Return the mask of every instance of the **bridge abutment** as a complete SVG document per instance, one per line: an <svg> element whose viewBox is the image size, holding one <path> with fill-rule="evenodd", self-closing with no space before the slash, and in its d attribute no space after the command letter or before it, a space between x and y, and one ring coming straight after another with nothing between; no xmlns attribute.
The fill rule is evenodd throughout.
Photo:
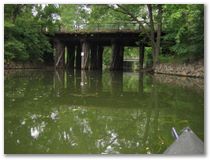
<svg viewBox="0 0 210 160"><path fill-rule="evenodd" d="M123 59L124 47L121 42L117 41L114 41L112 44L112 57L111 61L110 70L123 70Z"/></svg>
<svg viewBox="0 0 210 160"><path fill-rule="evenodd" d="M102 70L103 62L103 55L104 47L99 45L97 48L97 68L98 70Z"/></svg>
<svg viewBox="0 0 210 160"><path fill-rule="evenodd" d="M55 47L55 57L54 55L55 59L55 62L54 67L57 68L63 68L65 64L64 59L65 46L60 40L56 39L54 43Z"/></svg>

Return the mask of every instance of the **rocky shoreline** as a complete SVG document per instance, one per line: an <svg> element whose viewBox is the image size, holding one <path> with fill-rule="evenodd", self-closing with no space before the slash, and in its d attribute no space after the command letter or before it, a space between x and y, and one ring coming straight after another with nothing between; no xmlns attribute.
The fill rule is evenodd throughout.
<svg viewBox="0 0 210 160"><path fill-rule="evenodd" d="M204 63L202 61L198 61L198 62L190 64L170 64L166 63L162 64L158 64L155 68L154 72L156 73L172 75L185 76L191 77L204 78Z"/></svg>
<svg viewBox="0 0 210 160"><path fill-rule="evenodd" d="M204 78L204 65L203 61L198 61L198 62L190 64L175 64L163 63L156 65L154 72L154 73L171 75L184 76L189 77ZM12 62L14 63L4 64L4 68L5 70L14 69L51 69L55 67L52 65L48 65L41 63L16 63ZM145 71L147 71L146 68Z"/></svg>
<svg viewBox="0 0 210 160"><path fill-rule="evenodd" d="M25 63L18 63L12 62L10 63L5 63L4 65L4 69L8 70L11 69L47 69L55 67L54 66L46 65L46 64L39 62L41 63L36 62L38 63L33 63L29 62Z"/></svg>

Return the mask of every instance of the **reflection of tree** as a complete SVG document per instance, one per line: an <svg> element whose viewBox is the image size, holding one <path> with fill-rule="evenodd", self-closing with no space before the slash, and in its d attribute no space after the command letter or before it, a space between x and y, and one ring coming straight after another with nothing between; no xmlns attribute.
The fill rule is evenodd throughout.
<svg viewBox="0 0 210 160"><path fill-rule="evenodd" d="M160 135L158 128L159 130L159 122L158 124L159 118L159 99L158 94L159 96L158 88L155 80L153 79L151 80L153 81L152 84L153 84L152 88L152 92L151 96L153 100L152 102L152 106L154 114L153 127L153 134L151 134L151 141L156 141L156 143L152 143L150 148L151 148L153 153L154 152L160 153L162 145L162 141L160 142L159 142L161 139L159 133Z"/></svg>
<svg viewBox="0 0 210 160"><path fill-rule="evenodd" d="M144 89L144 73L143 72L139 72L139 94L142 95L143 95Z"/></svg>
<svg viewBox="0 0 210 160"><path fill-rule="evenodd" d="M111 94L116 95L121 95L123 91L123 72L119 71L112 71L111 73L110 71L111 85Z"/></svg>
<svg viewBox="0 0 210 160"><path fill-rule="evenodd" d="M16 152L20 151L30 153L145 153L149 152L154 153L160 153L166 148L170 141L170 130L173 123L179 126L186 124L192 124L197 130L202 129L201 121L194 123L203 116L203 110L195 107L200 105L200 100L196 100L195 97L203 97L182 88L175 88L154 82L152 76L144 75L144 78L139 77L139 92L143 87L144 95L133 92L133 87L127 87L126 93L122 91L122 86L128 82L137 86L138 79L125 75L123 81L122 74L111 75L107 74L102 74L90 73L86 73L83 78L87 80L86 90L81 96L81 72L69 73L64 78L64 83L67 83L67 89L64 88L58 80L57 90L53 89L53 72L45 73L47 72L32 74L29 71L28 77L19 77L16 79L11 78L5 81L5 149ZM60 98L53 94L59 90ZM103 80L103 87L108 89L100 89ZM123 92L123 96L118 95ZM13 144L14 148L9 147ZM141 85L144 80L144 86ZM107 83L111 83L111 89L109 84ZM175 104L172 100L176 100ZM74 74L76 76L69 76Z"/></svg>

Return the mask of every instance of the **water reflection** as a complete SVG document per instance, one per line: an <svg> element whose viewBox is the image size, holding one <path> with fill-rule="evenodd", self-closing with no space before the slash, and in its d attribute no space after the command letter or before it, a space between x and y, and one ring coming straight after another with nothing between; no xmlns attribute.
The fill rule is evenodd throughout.
<svg viewBox="0 0 210 160"><path fill-rule="evenodd" d="M58 111L54 111L56 112L52 112L50 115L51 119L54 120L58 119Z"/></svg>
<svg viewBox="0 0 210 160"><path fill-rule="evenodd" d="M162 83L150 75L144 75L143 73L101 72L73 71L66 72L62 70L53 72L18 72L13 75L6 77L5 82L5 153L97 153L106 154L129 153L143 153L147 154L156 153L162 153L173 140L170 133L171 126L175 127L179 130L186 126L190 126L202 139L204 134L203 117L204 111L203 90L201 90L175 85Z"/></svg>

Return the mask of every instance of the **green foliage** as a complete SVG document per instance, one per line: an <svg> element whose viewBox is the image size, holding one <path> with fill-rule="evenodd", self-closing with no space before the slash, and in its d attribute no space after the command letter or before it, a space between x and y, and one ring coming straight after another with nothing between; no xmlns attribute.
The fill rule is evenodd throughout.
<svg viewBox="0 0 210 160"><path fill-rule="evenodd" d="M59 19L60 10L59 7L53 4L49 4L43 8L43 5L35 5L34 8L35 9L37 13L35 17L36 22L41 26L41 30L44 32L46 32L46 31L50 33L52 33L58 30L60 24Z"/></svg>
<svg viewBox="0 0 210 160"><path fill-rule="evenodd" d="M67 31L71 31L76 29L78 27L87 27L84 24L88 22L89 17L90 13L89 12L88 5L76 4L61 4L59 8L60 15L61 19L60 21L61 25L61 30Z"/></svg>
<svg viewBox="0 0 210 160"><path fill-rule="evenodd" d="M39 5L20 5L10 4L5 6L5 21L4 25L5 33L5 62L16 61L24 62L25 61L29 61L33 62L38 61L43 61L44 54L52 54L52 49L48 38L45 34L46 30L48 30L48 33L51 34L56 30L56 26L57 22L54 19L52 14L57 11L53 5L47 5L44 9ZM37 14L35 16L34 14L36 10ZM18 12L16 11L18 7Z"/></svg>
<svg viewBox="0 0 210 160"><path fill-rule="evenodd" d="M138 58L139 56L139 48L128 47L124 47L124 56L125 60L127 58Z"/></svg>
<svg viewBox="0 0 210 160"><path fill-rule="evenodd" d="M175 44L170 47L170 50L176 54L177 55L183 57L185 57L185 59L191 59L202 58L204 54L204 5L197 4L189 5L182 5L178 4L180 5L165 5L164 8L164 30L167 31L167 35L163 37L166 40L175 41Z"/></svg>
<svg viewBox="0 0 210 160"><path fill-rule="evenodd" d="M145 47L145 56L144 61L146 62L146 66L149 67L151 67L153 63L152 52L152 48L150 47Z"/></svg>
<svg viewBox="0 0 210 160"><path fill-rule="evenodd" d="M175 57L170 55L162 55L162 53L159 57L159 61L162 63L173 63L178 61L175 61ZM177 59L176 58L176 60L177 60Z"/></svg>
<svg viewBox="0 0 210 160"><path fill-rule="evenodd" d="M8 41L5 42L5 58L6 62L10 61L11 60L22 60L24 61L28 59L28 55L26 53L25 49L25 45L19 41L18 41L15 39Z"/></svg>

